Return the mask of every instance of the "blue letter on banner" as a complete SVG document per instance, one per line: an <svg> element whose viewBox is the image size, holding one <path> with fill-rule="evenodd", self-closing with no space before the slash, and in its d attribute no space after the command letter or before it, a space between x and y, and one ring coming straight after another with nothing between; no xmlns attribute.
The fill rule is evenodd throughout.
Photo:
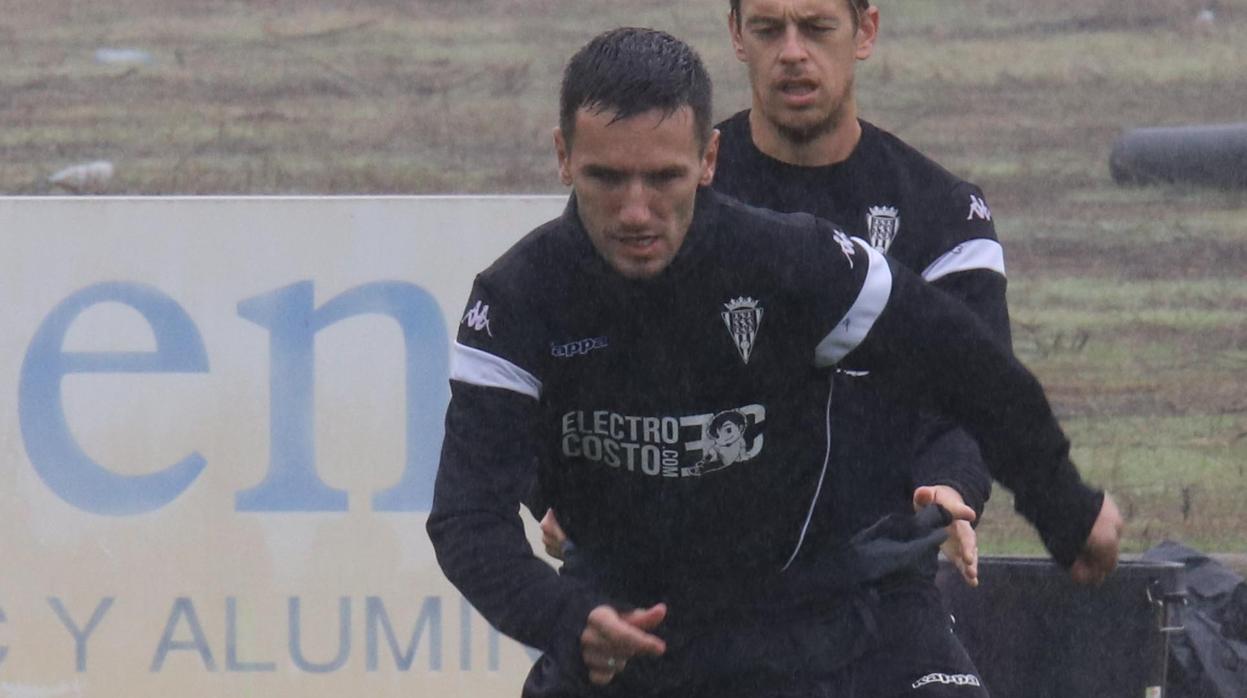
<svg viewBox="0 0 1247 698"><path fill-rule="evenodd" d="M27 351L21 371L18 408L22 434L29 458L38 475L60 498L84 511L105 515L132 515L152 511L165 505L182 493L205 467L205 460L195 452L161 471L145 475L117 475L94 461L78 445L66 420L61 397L61 378L71 373L187 373L208 371L208 360L196 325L177 303L154 287L137 283L113 282L94 285L79 291L60 303L39 327ZM63 352L63 339L74 320L86 309L103 302L120 302L139 312L149 324L157 344L155 352Z"/></svg>
<svg viewBox="0 0 1247 698"><path fill-rule="evenodd" d="M240 316L270 330L270 462L267 477L257 486L236 494L235 508L240 511L346 511L347 492L327 486L316 473L313 424L314 340L317 332L344 319L368 313L387 315L395 320L402 330L406 352L406 465L399 483L374 495L372 505L377 511L427 511L431 504L432 486L442 434L444 407L448 399L448 343L443 316L435 301L424 289L406 282L374 282L350 289L315 310L313 306L313 282L304 281L243 301L237 306Z"/></svg>

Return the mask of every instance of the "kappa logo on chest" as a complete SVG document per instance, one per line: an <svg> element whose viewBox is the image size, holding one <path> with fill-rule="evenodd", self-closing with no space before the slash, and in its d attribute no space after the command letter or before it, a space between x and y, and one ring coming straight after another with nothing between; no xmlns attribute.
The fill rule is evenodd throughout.
<svg viewBox="0 0 1247 698"><path fill-rule="evenodd" d="M550 347L550 352L553 357L560 358L572 358L585 355L599 349L606 349L609 345L609 339L604 336L586 338L570 342L559 343L551 342Z"/></svg>

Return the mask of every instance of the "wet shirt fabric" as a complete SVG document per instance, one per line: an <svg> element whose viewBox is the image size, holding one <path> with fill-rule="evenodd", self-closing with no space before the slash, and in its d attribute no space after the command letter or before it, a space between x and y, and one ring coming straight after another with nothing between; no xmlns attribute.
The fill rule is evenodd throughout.
<svg viewBox="0 0 1247 698"><path fill-rule="evenodd" d="M1056 559L1070 565L1098 512L1101 495L1085 487L1068 458L1068 446L1035 379L1002 349L972 314L866 244L809 215L765 212L702 189L687 238L670 266L653 279L622 279L597 255L579 221L573 199L564 215L532 232L476 278L455 342L445 437L428 529L442 568L473 605L502 632L546 652L561 671L583 677L578 640L590 610L603 602L624 608L670 600L672 611L660 632L695 638L699 624L742 599L740 589L767 599L769 583L809 564L801 548L828 469L827 415L830 368L839 363L889 375L889 383L928 397L931 408L948 412L972 428L995 475L1012 487ZM517 512L539 461L546 472L543 485L569 536L593 561L594 578L560 575L534 556ZM785 617L783 593L743 620ZM851 586L854 580L838 580L828 567L829 586ZM972 366L956 360L967 350L979 357Z"/></svg>
<svg viewBox="0 0 1247 698"><path fill-rule="evenodd" d="M863 120L861 140L845 162L813 167L788 164L760 152L750 134L748 109L718 124L721 138L714 188L751 205L779 211L806 212L832 221L967 305L983 319L1003 345L1010 342L1004 258L984 195L978 187L957 177L893 135ZM835 493L841 500L814 523L817 528L828 527L834 532L860 530L887 514L908 512L913 489L919 485L947 484L960 491L968 504L981 514L992 485L975 441L952 422L921 410L912 396L889 396L878 377L858 371L837 371L832 412L832 441ZM934 575L934 550L925 568Z"/></svg>

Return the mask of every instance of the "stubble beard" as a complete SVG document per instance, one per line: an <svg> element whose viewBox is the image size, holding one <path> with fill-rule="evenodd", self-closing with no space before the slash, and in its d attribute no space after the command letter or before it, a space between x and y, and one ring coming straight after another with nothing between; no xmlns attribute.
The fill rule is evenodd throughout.
<svg viewBox="0 0 1247 698"><path fill-rule="evenodd" d="M776 131L782 139L794 145L804 146L833 131L839 123L839 119L834 115L829 115L828 117L810 125L796 126L780 123L776 123Z"/></svg>
<svg viewBox="0 0 1247 698"><path fill-rule="evenodd" d="M840 126L844 118L852 91L854 82L851 77L843 88L834 105L824 117L811 124L795 125L778 121L773 121L777 133L782 139L795 146L805 146L834 131Z"/></svg>

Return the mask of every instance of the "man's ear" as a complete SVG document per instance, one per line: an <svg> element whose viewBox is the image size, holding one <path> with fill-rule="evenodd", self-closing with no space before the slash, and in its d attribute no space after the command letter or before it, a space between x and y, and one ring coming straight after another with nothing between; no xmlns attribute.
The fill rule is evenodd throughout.
<svg viewBox="0 0 1247 698"><path fill-rule="evenodd" d="M729 10L728 17L728 26L730 39L734 49L736 57L742 62L746 61L746 58L742 41L741 30L738 20L738 15L734 12Z"/></svg>
<svg viewBox="0 0 1247 698"><path fill-rule="evenodd" d="M865 60L871 56L878 35L880 18L879 9L873 4L860 13L856 39L857 43L855 55L858 60Z"/></svg>
<svg viewBox="0 0 1247 698"><path fill-rule="evenodd" d="M717 129L713 129L702 156L700 186L710 186L714 177L717 164L717 155L719 144L720 133Z"/></svg>
<svg viewBox="0 0 1247 698"><path fill-rule="evenodd" d="M568 145L560 127L555 127L553 134L554 143L558 161L559 177L561 182L569 187L572 183L570 159L570 152Z"/></svg>

